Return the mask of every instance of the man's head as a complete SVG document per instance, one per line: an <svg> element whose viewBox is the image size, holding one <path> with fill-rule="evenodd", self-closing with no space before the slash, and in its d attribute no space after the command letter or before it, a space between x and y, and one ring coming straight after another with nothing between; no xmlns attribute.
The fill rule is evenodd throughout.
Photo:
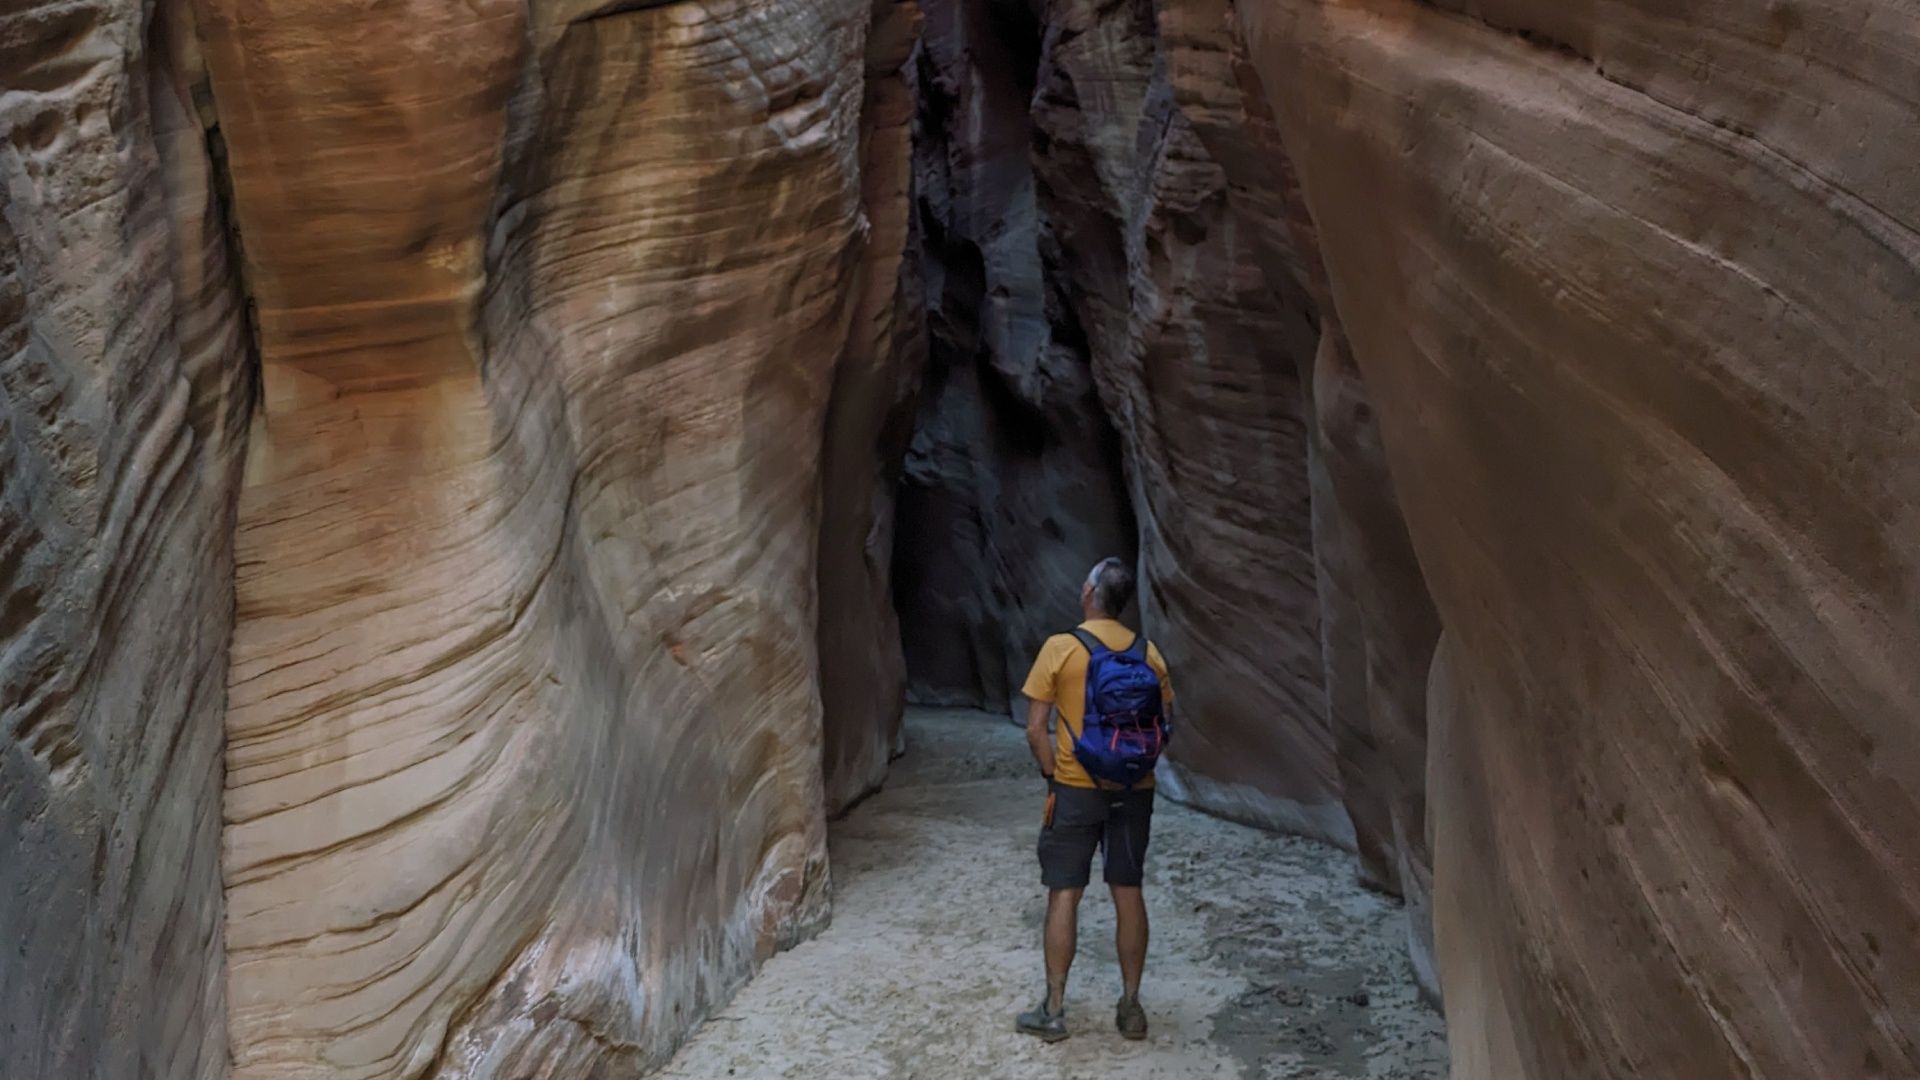
<svg viewBox="0 0 1920 1080"><path fill-rule="evenodd" d="M1121 559L1110 556L1094 566L1083 585L1081 600L1084 612L1090 619L1097 616L1118 617L1135 596L1135 582L1133 573Z"/></svg>

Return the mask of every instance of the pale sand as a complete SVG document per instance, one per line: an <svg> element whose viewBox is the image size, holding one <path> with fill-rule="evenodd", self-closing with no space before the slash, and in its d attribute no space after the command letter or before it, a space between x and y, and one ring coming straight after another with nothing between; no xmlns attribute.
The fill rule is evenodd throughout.
<svg viewBox="0 0 1920 1080"><path fill-rule="evenodd" d="M1446 1076L1443 1024L1412 987L1399 907L1355 884L1351 856L1328 846L1230 824L1161 800L1156 812L1147 886L1153 937L1142 995L1154 1028L1147 1043L1126 1043L1112 1029L1112 1004L1118 992L1110 903L1096 877L1081 910L1080 950L1068 996L1071 1039L1049 1046L1013 1032L1012 1015L1035 1001L1043 984L1038 937L1044 902L1033 853L1043 792L1018 731L999 715L917 709L909 716L908 749L882 790L835 825L830 842L835 889L833 925L817 938L773 959L733 1002L700 1029L662 1075L686 1078L1008 1078L1256 1078L1424 1080Z"/></svg>

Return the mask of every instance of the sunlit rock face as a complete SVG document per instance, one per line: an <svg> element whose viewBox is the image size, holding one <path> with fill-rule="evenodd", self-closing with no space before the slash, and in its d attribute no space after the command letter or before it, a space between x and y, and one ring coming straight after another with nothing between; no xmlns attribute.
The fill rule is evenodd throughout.
<svg viewBox="0 0 1920 1080"><path fill-rule="evenodd" d="M244 319L200 106L205 84L179 10L147 14L137 2L13 3L0 13L0 532L0 942L0 1076L218 1078L225 1062L219 849L225 648L232 615L232 511L252 390Z"/></svg>
<svg viewBox="0 0 1920 1080"><path fill-rule="evenodd" d="M1034 654L1046 637L1077 623L1079 585L1094 562L1110 554L1132 559L1136 544L1113 429L1102 409L1092 376L1091 346L1071 307L1049 289L1043 254L1053 242L1037 198L1030 109L1046 25L1026 0L922 0L926 20L917 65L916 205L928 325L928 363L900 491L895 586L912 698L921 702L1003 709L1014 703Z"/></svg>
<svg viewBox="0 0 1920 1080"><path fill-rule="evenodd" d="M1323 256L1332 304L1377 422L1385 460L1443 630L1427 682L1437 958L1458 1077L1904 1077L1920 1069L1920 951L1914 947L1920 694L1920 471L1915 470L1920 223L1913 116L1920 23L1897 5L1861 1L1697 6L1287 1L1236 5L1250 63L1272 106ZM1168 11L1220 5L1167 0Z"/></svg>

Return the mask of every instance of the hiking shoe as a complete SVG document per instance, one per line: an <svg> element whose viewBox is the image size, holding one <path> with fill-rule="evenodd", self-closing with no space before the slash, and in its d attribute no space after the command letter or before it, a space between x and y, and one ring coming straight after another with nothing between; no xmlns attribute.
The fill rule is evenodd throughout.
<svg viewBox="0 0 1920 1080"><path fill-rule="evenodd" d="M1135 1041L1144 1040L1148 1033L1148 1018L1136 996L1122 996L1117 1003L1115 1013L1116 1028L1124 1038Z"/></svg>
<svg viewBox="0 0 1920 1080"><path fill-rule="evenodd" d="M1016 1019L1016 1027L1019 1032L1037 1037L1049 1044L1066 1039L1069 1033L1066 1026L1064 1004L1058 1012L1049 1012L1044 996L1040 1003L1033 1009L1019 1014Z"/></svg>

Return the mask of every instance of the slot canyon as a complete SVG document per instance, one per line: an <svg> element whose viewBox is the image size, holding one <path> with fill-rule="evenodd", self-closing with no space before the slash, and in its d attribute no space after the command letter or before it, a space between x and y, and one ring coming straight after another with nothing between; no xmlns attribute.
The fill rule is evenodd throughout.
<svg viewBox="0 0 1920 1080"><path fill-rule="evenodd" d="M1893 1080L1920 1077L1920 6L1890 0L6 0L0 28L0 1078L599 1078L692 1075L732 1002L805 1013L781 964L861 920L836 889L882 865L971 860L1021 827L1003 892L1040 900L1030 847L1043 791L1014 728L1034 651L1079 620L1078 584L1107 555L1136 567L1142 625L1174 670L1176 736L1160 765L1168 979L1211 977L1179 966L1187 908L1214 905L1244 951L1295 933L1294 911L1359 908L1324 882L1286 904L1220 878L1225 861L1267 859L1355 886L1412 1010L1444 1021L1446 1072L1281 1073L1479 1080ZM1014 909L1005 942L1028 966L964 1023L1004 1038L1040 977L1038 934ZM953 793L919 788L979 742L982 798L1009 804L988 831L954 831ZM999 934L987 893L937 886L909 902ZM1004 1070L930 1055L912 1076L1015 1076Z"/></svg>

